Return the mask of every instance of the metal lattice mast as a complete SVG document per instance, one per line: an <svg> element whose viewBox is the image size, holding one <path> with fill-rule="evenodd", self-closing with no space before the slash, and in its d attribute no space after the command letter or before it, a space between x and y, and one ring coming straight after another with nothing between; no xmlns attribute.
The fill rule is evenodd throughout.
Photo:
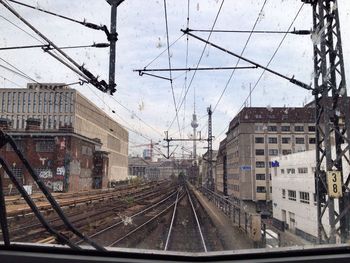
<svg viewBox="0 0 350 263"><path fill-rule="evenodd" d="M349 233L349 205L345 205L349 199L349 174L345 174L343 162L347 162L346 166L350 165L349 157L350 121L349 102L348 104L345 76L340 29L338 8L336 0L302 0L303 2L311 4L313 9L313 33L312 37L314 44L314 72L316 124L316 161L315 182L317 207L318 235L318 242L336 243L338 240L344 242L348 239ZM329 218L327 222L326 218L327 214Z"/></svg>
<svg viewBox="0 0 350 263"><path fill-rule="evenodd" d="M210 190L214 190L213 168L212 143L212 138L213 140L212 133L212 111L211 106L207 108L208 116L208 174L207 178L208 187Z"/></svg>

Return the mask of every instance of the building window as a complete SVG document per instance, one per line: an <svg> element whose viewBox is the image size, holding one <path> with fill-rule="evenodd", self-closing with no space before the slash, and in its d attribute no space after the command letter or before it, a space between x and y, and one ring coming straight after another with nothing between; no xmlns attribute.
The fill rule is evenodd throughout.
<svg viewBox="0 0 350 263"><path fill-rule="evenodd" d="M315 144L316 142L316 138L309 138L309 144Z"/></svg>
<svg viewBox="0 0 350 263"><path fill-rule="evenodd" d="M310 203L310 199L309 194L308 192L299 192L299 194L300 202L303 203L309 204Z"/></svg>
<svg viewBox="0 0 350 263"><path fill-rule="evenodd" d="M304 126L297 125L296 127L295 125L295 132L303 132L304 130Z"/></svg>
<svg viewBox="0 0 350 263"><path fill-rule="evenodd" d="M18 149L23 153L25 153L26 145L23 140L15 140L15 143ZM6 144L6 150L9 151L13 151L13 149L11 145L10 144Z"/></svg>
<svg viewBox="0 0 350 263"><path fill-rule="evenodd" d="M34 93L33 96L33 113L37 113L37 93Z"/></svg>
<svg viewBox="0 0 350 263"><path fill-rule="evenodd" d="M308 126L308 131L311 132L315 132L316 130L315 126Z"/></svg>
<svg viewBox="0 0 350 263"><path fill-rule="evenodd" d="M21 102L20 104L21 98L21 92L18 92L17 101L17 113L20 113L20 106Z"/></svg>
<svg viewBox="0 0 350 263"><path fill-rule="evenodd" d="M37 141L36 144L36 152L53 152L55 147L55 142L52 140L44 140L40 141Z"/></svg>
<svg viewBox="0 0 350 263"><path fill-rule="evenodd" d="M272 193L272 186L270 186L270 193Z"/></svg>
<svg viewBox="0 0 350 263"><path fill-rule="evenodd" d="M23 172L22 168L11 168L11 170L14 176L21 181L22 181L23 176ZM4 174L4 178L9 178L8 174L5 171Z"/></svg>
<svg viewBox="0 0 350 263"><path fill-rule="evenodd" d="M54 107L54 93L52 92L50 92L49 105L49 113L53 113Z"/></svg>
<svg viewBox="0 0 350 263"><path fill-rule="evenodd" d="M256 174L256 180L265 180L265 174Z"/></svg>
<svg viewBox="0 0 350 263"><path fill-rule="evenodd" d="M304 138L295 138L296 144L304 144L305 143Z"/></svg>
<svg viewBox="0 0 350 263"><path fill-rule="evenodd" d="M42 111L42 104L43 94L39 92L38 97L38 113L41 113Z"/></svg>
<svg viewBox="0 0 350 263"><path fill-rule="evenodd" d="M289 144L291 139L290 137L282 137L282 144Z"/></svg>
<svg viewBox="0 0 350 263"><path fill-rule="evenodd" d="M285 170L283 169L280 170L282 175L283 174L285 173Z"/></svg>
<svg viewBox="0 0 350 263"><path fill-rule="evenodd" d="M264 155L264 149L256 149L255 154L260 156Z"/></svg>
<svg viewBox="0 0 350 263"><path fill-rule="evenodd" d="M282 127L281 125L281 131L284 132L289 132L290 130L290 126L287 126L283 125Z"/></svg>
<svg viewBox="0 0 350 263"><path fill-rule="evenodd" d="M61 93L59 93L59 109L60 113L63 113L63 108L64 104L63 99L63 94Z"/></svg>
<svg viewBox="0 0 350 263"><path fill-rule="evenodd" d="M293 152L289 149L283 149L282 151L282 155L287 155L292 153Z"/></svg>
<svg viewBox="0 0 350 263"><path fill-rule="evenodd" d="M23 97L22 104L22 112L25 113L26 111L26 101L27 93L25 92L23 92L23 96L22 99Z"/></svg>
<svg viewBox="0 0 350 263"><path fill-rule="evenodd" d="M255 137L255 143L264 143L264 138L262 137Z"/></svg>
<svg viewBox="0 0 350 263"><path fill-rule="evenodd" d="M269 126L268 125L267 130L271 132L276 132L277 130L277 126Z"/></svg>
<svg viewBox="0 0 350 263"><path fill-rule="evenodd" d="M288 190L288 199L294 201L296 201L296 191L292 190Z"/></svg>
<svg viewBox="0 0 350 263"><path fill-rule="evenodd" d="M12 92L9 92L8 95L7 108L7 112L10 113L12 112L12 99L13 101L12 94L13 96Z"/></svg>
<svg viewBox="0 0 350 263"><path fill-rule="evenodd" d="M278 154L278 149L269 149L268 152L269 152L269 156L277 156Z"/></svg>
<svg viewBox="0 0 350 263"><path fill-rule="evenodd" d="M256 168L265 168L265 162L261 161L257 161L256 164Z"/></svg>
<svg viewBox="0 0 350 263"><path fill-rule="evenodd" d="M233 185L233 190L239 192L239 185Z"/></svg>
<svg viewBox="0 0 350 263"><path fill-rule="evenodd" d="M257 189L257 193L266 193L266 187L260 186L258 186Z"/></svg>
<svg viewBox="0 0 350 263"><path fill-rule="evenodd" d="M74 93L70 93L70 112L73 113L74 109Z"/></svg>
<svg viewBox="0 0 350 263"><path fill-rule="evenodd" d="M293 168L288 168L287 170L287 174L295 174L295 169Z"/></svg>
<svg viewBox="0 0 350 263"><path fill-rule="evenodd" d="M59 112L59 93L57 92L55 92L54 97L54 112L57 113Z"/></svg>
<svg viewBox="0 0 350 263"><path fill-rule="evenodd" d="M32 96L33 94L29 92L28 95L28 111L26 112L31 113L31 102Z"/></svg>
<svg viewBox="0 0 350 263"><path fill-rule="evenodd" d="M286 190L284 189L282 189L282 198L285 199L286 197Z"/></svg>
<svg viewBox="0 0 350 263"><path fill-rule="evenodd" d="M304 167L302 168L298 168L298 173L303 174L309 173L308 172L308 168Z"/></svg>
<svg viewBox="0 0 350 263"><path fill-rule="evenodd" d="M84 146L83 144L82 149L82 154L85 155L92 156L93 152L92 148L87 146Z"/></svg>
<svg viewBox="0 0 350 263"><path fill-rule="evenodd" d="M5 112L5 97L6 93L4 92L1 100L2 102L1 111L2 113Z"/></svg>
<svg viewBox="0 0 350 263"><path fill-rule="evenodd" d="M48 93L45 92L44 95L44 100L43 104L44 108L44 113L47 113L48 103L49 103L48 100Z"/></svg>
<svg viewBox="0 0 350 263"><path fill-rule="evenodd" d="M268 143L273 144L277 144L277 138L275 137L269 137L268 139Z"/></svg>

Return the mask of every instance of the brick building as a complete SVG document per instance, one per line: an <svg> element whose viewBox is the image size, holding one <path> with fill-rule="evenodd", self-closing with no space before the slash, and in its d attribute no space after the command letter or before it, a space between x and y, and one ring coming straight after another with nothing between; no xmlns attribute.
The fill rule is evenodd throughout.
<svg viewBox="0 0 350 263"><path fill-rule="evenodd" d="M40 119L26 119L26 130L17 130L11 129L11 124L9 120L5 119L0 119L0 128L14 139L17 146L22 152L36 172L39 177L51 191L58 192L77 191L107 187L108 179L108 156L106 152L100 150L102 145L100 141L96 139L91 139L74 132L72 127L63 127L53 130L43 131L40 127ZM23 185L28 185L32 187L33 191L37 190L37 186L27 170L10 145L8 143L0 149L0 155L8 164L16 177L20 180ZM4 189L7 193L11 191L12 183L4 171L0 169L4 179Z"/></svg>
<svg viewBox="0 0 350 263"><path fill-rule="evenodd" d="M86 98L76 90L62 83L44 83L42 84L28 83L27 88L19 89L0 89L0 118L5 118L11 120L13 130L24 130L26 125L26 119L31 118L40 119L40 127L46 131L52 131L68 125L72 127L75 134L79 134L85 137L92 138L97 138L101 140L103 151L109 152L108 180L113 181L126 180L128 172L128 132L118 123L101 110L91 101Z"/></svg>

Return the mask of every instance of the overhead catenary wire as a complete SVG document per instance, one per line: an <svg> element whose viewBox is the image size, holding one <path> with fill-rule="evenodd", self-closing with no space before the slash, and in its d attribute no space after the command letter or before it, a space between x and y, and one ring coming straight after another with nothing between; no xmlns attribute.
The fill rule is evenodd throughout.
<svg viewBox="0 0 350 263"><path fill-rule="evenodd" d="M17 87L21 87L21 85L5 77L1 75L0 74L0 79L1 77L4 81L4 85L5 85L5 81L7 81L17 86Z"/></svg>
<svg viewBox="0 0 350 263"><path fill-rule="evenodd" d="M178 103L178 108L182 108L181 107L184 102L185 98L187 95L195 77L197 71L195 70L192 76L189 84L187 88L186 89L185 94L183 98L179 104ZM217 22L219 16L221 12L225 0L222 0L222 1L215 17L213 24L211 28L213 30ZM204 47L201 54L196 67L198 68L201 62L205 52L207 45L207 43L205 43ZM176 119L176 115L175 117L172 121L167 130L170 130L173 124ZM209 33L208 38L207 36L207 41L209 41L212 34L213 33Z"/></svg>
<svg viewBox="0 0 350 263"><path fill-rule="evenodd" d="M265 7L268 0L265 0L259 12L256 20L255 21L251 31L241 52L240 54L242 57L251 39L253 32L255 29L259 21L260 15L263 11ZM220 96L213 109L213 113L214 113L223 96L227 89L229 85L236 70L234 68L223 90L220 95ZM239 57L235 66L237 68L241 60Z"/></svg>
<svg viewBox="0 0 350 263"><path fill-rule="evenodd" d="M10 63L11 66L20 72L14 71L16 70L12 70L10 71L25 79L36 83L37 84L41 85L43 84L39 82L32 78L28 75L22 71L20 70L15 66L11 64ZM100 113L100 112L92 110L92 109L70 97L63 94L60 95L70 100L71 102L83 107L99 115L104 118L105 116ZM152 138L148 137L137 131L136 130L126 126L127 125L122 125L125 129L130 131L142 137L147 140L152 140ZM113 110L109 105L105 105L110 108L111 112L113 113L125 123L128 123L128 121L124 120L121 116L117 114L115 110ZM82 82L72 82L74 83L67 84L65 85L70 85L79 84ZM96 93L95 95L103 101ZM5 59L4 62L8 63ZM120 102L119 105L123 106ZM144 124L147 124L144 122L143 120ZM141 118L140 121L142 121Z"/></svg>
<svg viewBox="0 0 350 263"><path fill-rule="evenodd" d="M173 102L176 116L178 128L180 136L181 138L181 133L179 120L178 115L178 109L175 97L174 90L173 82L172 77L172 72L171 67L172 69L171 60L170 48L169 39L169 35L168 18L167 9L166 0L164 0L164 7L165 23L166 31L167 47L168 59L169 71L170 83L172 95Z"/></svg>
<svg viewBox="0 0 350 263"><path fill-rule="evenodd" d="M249 94L241 106L238 111L239 112L243 109L244 105L245 105L252 94L260 82L266 70L263 70L258 79L251 90L250 89ZM266 66L267 67L269 66L275 57L285 40L288 34L286 33L281 40L278 45L272 56ZM306 3L302 3L291 23L287 31L289 31L293 25L300 14L305 4ZM214 140L218 139L229 127L229 125L227 125L224 130L221 131L218 136L216 136Z"/></svg>
<svg viewBox="0 0 350 263"><path fill-rule="evenodd" d="M6 69L23 78L27 80L29 80L40 85L41 85L41 83L32 78L16 67L3 59L2 59L4 62L14 68L16 70L10 70L12 69L6 67ZM41 43L44 44L45 42L40 40L36 37L20 27L9 20L2 16L0 16L1 17L14 26L25 33L29 36ZM124 128L142 137L147 140L151 140L151 138L147 137L146 138L143 134L124 125L123 126ZM162 135L162 134L137 116L136 116L139 120L149 127L151 128L159 134ZM118 103L126 109L128 109L126 107L119 102ZM79 84L82 82L75 82L71 84ZM112 113L116 114L116 111L111 109ZM124 120L123 119L124 123L128 123L128 122ZM79 75L81 75L76 72L75 73ZM120 115L118 117L121 119ZM81 105L84 106L86 105Z"/></svg>
<svg viewBox="0 0 350 263"><path fill-rule="evenodd" d="M161 52L145 66L144 65L144 69L145 69L151 65L153 63L166 52L167 52L168 48L166 48ZM185 34L181 34L176 40L171 43L169 47L171 47L177 43Z"/></svg>
<svg viewBox="0 0 350 263"><path fill-rule="evenodd" d="M35 48L45 48L49 50L55 49L49 45L42 44L44 45L32 45L20 46L2 47L1 46L0 51L7 50L28 49ZM97 48L102 48L109 47L109 44L107 43L93 43L95 44L87 45L69 46L58 47L60 48L58 49L69 49L86 48L94 47Z"/></svg>
<svg viewBox="0 0 350 263"><path fill-rule="evenodd" d="M80 21L72 18L55 13L47 10L45 10L37 6L36 7L31 5L20 2L13 0L6 0L8 1L25 7L39 11L47 14L61 18L87 27L91 29L100 30L104 30L102 31L108 32L108 30L106 26L97 25L92 23L86 22L84 18L84 21Z"/></svg>
<svg viewBox="0 0 350 263"><path fill-rule="evenodd" d="M83 74L88 78L90 83L94 85L97 89L99 89L105 92L109 91L113 94L114 90L111 90L105 81L98 81L98 79L82 65L80 65L74 60L64 52L58 48L55 44L44 35L30 23L19 14L14 8L7 4L4 0L0 0L0 3L27 26L54 48L58 52L68 60L75 67Z"/></svg>
<svg viewBox="0 0 350 263"><path fill-rule="evenodd" d="M310 30L298 30L294 29L293 31L288 31L268 30L224 30L217 30L219 29L211 31L214 33L240 33L259 34L286 34L305 35L309 35L313 32ZM210 30L204 29L189 29L189 32L210 32Z"/></svg>

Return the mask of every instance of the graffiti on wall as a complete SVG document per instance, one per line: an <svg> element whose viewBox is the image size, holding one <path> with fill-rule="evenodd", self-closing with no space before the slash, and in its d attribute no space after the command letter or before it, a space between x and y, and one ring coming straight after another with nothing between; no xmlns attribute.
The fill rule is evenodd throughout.
<svg viewBox="0 0 350 263"><path fill-rule="evenodd" d="M48 178L52 178L53 176L52 171L50 169L46 169L44 170L40 170L39 173L39 177L44 179Z"/></svg>
<svg viewBox="0 0 350 263"><path fill-rule="evenodd" d="M62 192L63 190L63 181L56 181L52 183L52 190L55 192Z"/></svg>
<svg viewBox="0 0 350 263"><path fill-rule="evenodd" d="M57 167L56 174L56 175L61 176L59 175L64 176L65 174L65 167L63 166L59 167Z"/></svg>

